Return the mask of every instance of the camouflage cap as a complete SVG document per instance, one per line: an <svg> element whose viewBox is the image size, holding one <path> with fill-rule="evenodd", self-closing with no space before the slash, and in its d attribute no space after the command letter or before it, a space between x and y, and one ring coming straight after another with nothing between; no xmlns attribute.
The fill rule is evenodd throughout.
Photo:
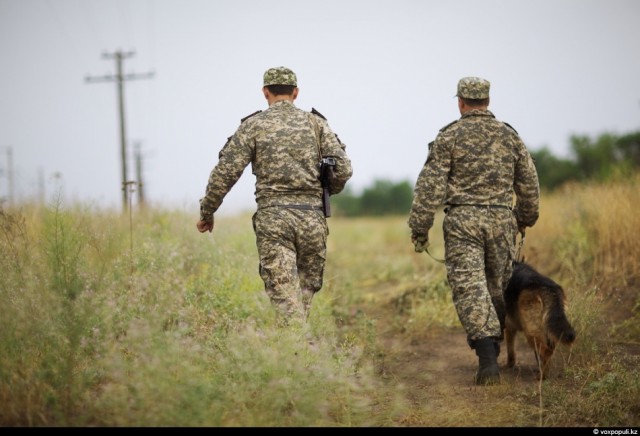
<svg viewBox="0 0 640 436"><path fill-rule="evenodd" d="M489 98L490 82L484 79L477 77L465 77L460 79L458 83L456 96L459 97L471 99L484 99Z"/></svg>
<svg viewBox="0 0 640 436"><path fill-rule="evenodd" d="M297 77L293 71L285 67L281 66L282 67L277 67L268 69L264 74L263 80L264 80L263 86L278 85L288 85L292 86L297 87Z"/></svg>

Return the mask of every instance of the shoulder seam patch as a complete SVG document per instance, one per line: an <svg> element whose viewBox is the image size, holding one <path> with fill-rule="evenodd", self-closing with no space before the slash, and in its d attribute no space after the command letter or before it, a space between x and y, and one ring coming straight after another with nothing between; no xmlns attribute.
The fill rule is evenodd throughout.
<svg viewBox="0 0 640 436"><path fill-rule="evenodd" d="M459 121L460 120L455 120L441 128L440 131L444 131L445 130L451 126Z"/></svg>
<svg viewBox="0 0 640 436"><path fill-rule="evenodd" d="M517 134L518 134L517 130L512 126L508 123L503 121L503 125L504 124L511 129Z"/></svg>
<svg viewBox="0 0 640 436"><path fill-rule="evenodd" d="M241 119L241 123L242 123L253 116L258 114L262 112L262 110L257 110L257 111Z"/></svg>
<svg viewBox="0 0 640 436"><path fill-rule="evenodd" d="M324 116L314 108L312 107L311 113L318 116L323 119L326 120L327 120L325 116Z"/></svg>

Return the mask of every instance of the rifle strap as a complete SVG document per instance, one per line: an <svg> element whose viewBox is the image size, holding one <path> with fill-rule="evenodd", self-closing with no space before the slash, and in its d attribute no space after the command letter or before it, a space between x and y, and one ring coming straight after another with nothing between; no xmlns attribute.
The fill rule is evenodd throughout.
<svg viewBox="0 0 640 436"><path fill-rule="evenodd" d="M314 118L313 114L309 113L308 114L308 118L311 124L315 134L316 143L318 152L318 162L322 162L322 155L321 151L320 138L319 127L317 122Z"/></svg>

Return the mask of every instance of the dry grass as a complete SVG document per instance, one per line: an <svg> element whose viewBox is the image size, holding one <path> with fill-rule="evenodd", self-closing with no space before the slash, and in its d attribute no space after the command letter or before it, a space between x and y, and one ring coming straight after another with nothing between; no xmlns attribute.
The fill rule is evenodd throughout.
<svg viewBox="0 0 640 436"><path fill-rule="evenodd" d="M137 211L132 218L85 208L24 208L0 212L0 372L0 424L6 426L473 426L640 426L639 321L638 297L640 245L639 177L616 183L568 186L563 192L544 195L540 220L527 234L524 253L528 261L563 285L569 300L568 315L579 335L572 350L560 349L554 357L555 377L538 385L527 362L501 386L484 390L471 387L467 376L473 371L475 357L466 350L446 283L443 265L413 250L405 217L378 219L330 219L329 249L324 288L316 298L307 331L279 331L257 270L257 255L249 216L218 220L213 235L198 234L193 217L176 211ZM431 254L443 257L440 214L431 235ZM306 346L309 335L314 336L315 348Z"/></svg>

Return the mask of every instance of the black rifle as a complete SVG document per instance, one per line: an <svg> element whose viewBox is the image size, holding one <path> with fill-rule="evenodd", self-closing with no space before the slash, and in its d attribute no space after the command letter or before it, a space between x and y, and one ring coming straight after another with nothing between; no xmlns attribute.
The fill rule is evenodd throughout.
<svg viewBox="0 0 640 436"><path fill-rule="evenodd" d="M331 180L335 178L334 169L336 162L335 158L331 157L323 157L320 164L320 179L323 190L323 211L325 217L331 217L330 194L330 190Z"/></svg>

